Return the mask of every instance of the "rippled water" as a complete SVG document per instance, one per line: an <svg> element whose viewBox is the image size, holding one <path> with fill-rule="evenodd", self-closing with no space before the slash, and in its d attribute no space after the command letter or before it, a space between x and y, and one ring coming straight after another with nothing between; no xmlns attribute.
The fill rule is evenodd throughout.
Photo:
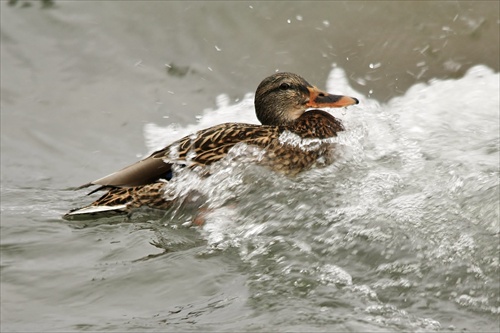
<svg viewBox="0 0 500 333"><path fill-rule="evenodd" d="M483 2L411 2L405 3L321 2L321 7L303 3L255 3L155 2L150 7L138 2L60 2L47 9L33 1L19 1L10 6L2 1L2 55L1 261L1 331L498 331L500 305L499 116L498 31L498 4ZM277 68L294 71L325 90L359 97L360 105L331 111L347 128L337 139L337 162L326 168L313 170L290 179L253 165L241 165L228 159L213 167L213 176L205 180L190 172L177 179L173 191L199 190L207 198L201 211L188 204L160 214L140 210L129 219L115 218L67 222L60 218L63 213L93 199L72 188L128 164L144 154L144 142L150 151L201 128L228 121L256 123L251 92L260 79ZM202 227L190 225L196 216L206 219ZM196 118L201 109L215 105Z"/></svg>

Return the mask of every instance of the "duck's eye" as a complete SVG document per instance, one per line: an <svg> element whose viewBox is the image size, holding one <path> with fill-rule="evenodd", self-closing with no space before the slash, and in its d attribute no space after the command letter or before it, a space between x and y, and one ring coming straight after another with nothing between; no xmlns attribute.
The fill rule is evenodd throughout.
<svg viewBox="0 0 500 333"><path fill-rule="evenodd" d="M282 90L286 90L290 89L290 85L287 83L283 83L280 85L280 89Z"/></svg>

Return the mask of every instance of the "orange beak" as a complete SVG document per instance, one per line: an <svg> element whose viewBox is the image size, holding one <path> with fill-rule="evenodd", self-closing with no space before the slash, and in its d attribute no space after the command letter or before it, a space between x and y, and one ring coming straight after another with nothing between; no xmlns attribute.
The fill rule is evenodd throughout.
<svg viewBox="0 0 500 333"><path fill-rule="evenodd" d="M306 106L311 107L319 108L326 107L331 107L335 108L340 107L344 107L357 104L359 103L358 99L353 97L338 95L333 95L326 92L322 91L315 87L307 87L310 93L310 97L308 102L307 102Z"/></svg>

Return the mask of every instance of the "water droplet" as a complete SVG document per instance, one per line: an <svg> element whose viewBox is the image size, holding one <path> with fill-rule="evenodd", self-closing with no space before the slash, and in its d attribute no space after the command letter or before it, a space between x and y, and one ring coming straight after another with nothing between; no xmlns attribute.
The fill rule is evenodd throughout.
<svg viewBox="0 0 500 333"><path fill-rule="evenodd" d="M359 78L355 79L356 82L361 85L364 86L366 85L366 80L362 78Z"/></svg>

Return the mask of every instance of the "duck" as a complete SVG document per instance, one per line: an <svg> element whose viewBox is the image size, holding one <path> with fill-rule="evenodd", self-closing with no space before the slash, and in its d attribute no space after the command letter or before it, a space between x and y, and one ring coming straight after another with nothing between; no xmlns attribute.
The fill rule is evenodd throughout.
<svg viewBox="0 0 500 333"><path fill-rule="evenodd" d="M68 219L79 216L95 216L107 213L121 213L129 214L135 209L143 207L164 210L169 209L175 199L168 198L165 194L172 179L187 169L206 169L211 165L227 157L234 158L234 154L228 154L236 148L243 145L260 149L263 153L246 156L248 161L261 165L270 170L292 177L311 168L325 166L334 162L332 143L328 139L336 137L338 132L345 131L341 121L320 108L339 108L358 104L359 100L353 97L328 93L312 85L299 75L287 72L277 72L265 78L258 86L254 98L254 105L257 118L261 124L234 123L224 123L204 129L180 139L136 162L118 171L78 187L80 189L97 186L90 194L100 191L106 191L101 197L88 205L71 210L62 217ZM304 142L313 142L308 145L300 144Z"/></svg>

